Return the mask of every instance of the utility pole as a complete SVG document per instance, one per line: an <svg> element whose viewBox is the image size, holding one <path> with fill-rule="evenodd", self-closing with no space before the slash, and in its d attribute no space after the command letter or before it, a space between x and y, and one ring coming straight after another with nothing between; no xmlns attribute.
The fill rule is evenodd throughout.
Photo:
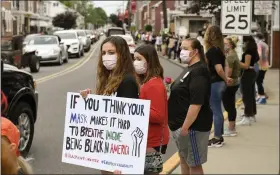
<svg viewBox="0 0 280 175"><path fill-rule="evenodd" d="M164 22L164 28L168 28L167 19L167 11L166 4L166 0L163 0L162 3L162 7Z"/></svg>

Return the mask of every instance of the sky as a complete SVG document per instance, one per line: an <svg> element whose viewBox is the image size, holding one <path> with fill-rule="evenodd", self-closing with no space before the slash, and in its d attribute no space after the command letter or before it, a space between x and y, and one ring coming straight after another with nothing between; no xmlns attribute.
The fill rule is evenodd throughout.
<svg viewBox="0 0 280 175"><path fill-rule="evenodd" d="M114 0L110 1L108 0L107 2L106 0L100 1L95 1L95 0L93 1L94 7L100 7L104 9L107 14L108 17L111 13L116 14L118 9L121 9L122 11L126 8L127 2L126 0L122 1L112 1Z"/></svg>

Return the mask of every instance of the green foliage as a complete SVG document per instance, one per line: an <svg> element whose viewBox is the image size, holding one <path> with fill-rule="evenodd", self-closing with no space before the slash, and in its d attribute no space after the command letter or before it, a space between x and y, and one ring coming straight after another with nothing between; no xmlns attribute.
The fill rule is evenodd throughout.
<svg viewBox="0 0 280 175"><path fill-rule="evenodd" d="M150 32L152 31L152 26L150 25L146 25L145 27L145 31Z"/></svg>
<svg viewBox="0 0 280 175"><path fill-rule="evenodd" d="M80 13L85 19L85 23L90 23L94 24L103 25L106 23L108 18L106 12L101 8L100 7L94 8L93 4L88 0L78 1L74 1L60 0L60 2L61 2L68 7L73 9Z"/></svg>
<svg viewBox="0 0 280 175"><path fill-rule="evenodd" d="M52 22L55 27L59 27L65 29L69 29L74 28L76 27L76 23L77 15L71 12L67 11L65 13L61 13L57 15L54 17Z"/></svg>
<svg viewBox="0 0 280 175"><path fill-rule="evenodd" d="M109 17L110 20L112 24L116 25L118 27L123 27L123 22L119 20L118 16L114 14L111 14Z"/></svg>

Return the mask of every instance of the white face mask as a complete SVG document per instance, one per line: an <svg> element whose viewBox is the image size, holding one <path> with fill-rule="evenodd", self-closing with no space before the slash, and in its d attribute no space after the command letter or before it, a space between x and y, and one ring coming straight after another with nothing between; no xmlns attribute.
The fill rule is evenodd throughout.
<svg viewBox="0 0 280 175"><path fill-rule="evenodd" d="M102 56L103 65L107 68L105 69L110 70L114 69L115 65L116 67L117 60L117 56L116 54L112 55L106 55L108 54Z"/></svg>
<svg viewBox="0 0 280 175"><path fill-rule="evenodd" d="M138 61L140 60L135 60L134 62L134 66L136 73L142 75L140 74L145 74L147 70L147 64L146 60L142 60Z"/></svg>
<svg viewBox="0 0 280 175"><path fill-rule="evenodd" d="M192 57L189 56L191 51L182 49L180 53L180 58L183 63L187 64L191 61Z"/></svg>

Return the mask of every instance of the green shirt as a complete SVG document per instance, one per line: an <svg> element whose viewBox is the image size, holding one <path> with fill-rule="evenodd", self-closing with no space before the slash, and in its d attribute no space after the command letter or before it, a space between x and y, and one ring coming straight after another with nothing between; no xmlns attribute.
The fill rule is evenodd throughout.
<svg viewBox="0 0 280 175"><path fill-rule="evenodd" d="M232 73L230 77L231 78L233 79L233 82L231 86L235 86L239 84L239 77L241 69L240 66L240 61L237 54L235 50L232 50L227 54L226 59L228 63L229 68L233 69L232 70Z"/></svg>

